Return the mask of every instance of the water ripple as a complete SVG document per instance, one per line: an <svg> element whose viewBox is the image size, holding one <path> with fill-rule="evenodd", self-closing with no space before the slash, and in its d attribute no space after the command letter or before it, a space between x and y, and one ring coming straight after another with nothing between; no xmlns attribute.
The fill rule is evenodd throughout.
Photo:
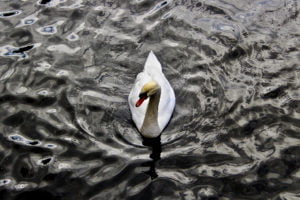
<svg viewBox="0 0 300 200"><path fill-rule="evenodd" d="M300 75L299 71L298 6L295 0L260 0L250 1L218 0L206 1L178 0L156 1L144 0L124 1L41 0L2 3L0 18L0 125L1 199L59 199L258 199L298 199L300 140L299 134L300 104L299 86ZM173 87L176 95L176 107L172 118L160 138L150 140L141 136L132 122L127 102L128 95L137 74L141 71L150 49L154 51L163 66L163 71Z"/></svg>

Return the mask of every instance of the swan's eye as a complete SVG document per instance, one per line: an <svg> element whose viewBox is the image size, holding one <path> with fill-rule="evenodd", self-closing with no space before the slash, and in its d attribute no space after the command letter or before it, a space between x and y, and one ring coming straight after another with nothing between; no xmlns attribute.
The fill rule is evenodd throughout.
<svg viewBox="0 0 300 200"><path fill-rule="evenodd" d="M144 98L144 99L148 97L147 92L142 92L144 93L140 93L139 96L140 100L142 98Z"/></svg>

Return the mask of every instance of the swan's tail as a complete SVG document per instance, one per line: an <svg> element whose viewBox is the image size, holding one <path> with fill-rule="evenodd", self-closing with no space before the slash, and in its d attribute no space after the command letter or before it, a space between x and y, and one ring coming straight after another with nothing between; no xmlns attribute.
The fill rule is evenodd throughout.
<svg viewBox="0 0 300 200"><path fill-rule="evenodd" d="M160 63L157 58L153 52L154 51L150 51L150 52L147 59L144 67L144 71L150 74L152 74L152 72L162 71L162 68Z"/></svg>

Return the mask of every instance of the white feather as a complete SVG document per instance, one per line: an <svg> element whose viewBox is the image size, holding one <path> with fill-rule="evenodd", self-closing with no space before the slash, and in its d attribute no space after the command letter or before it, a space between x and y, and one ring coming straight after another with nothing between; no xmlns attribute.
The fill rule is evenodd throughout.
<svg viewBox="0 0 300 200"><path fill-rule="evenodd" d="M144 67L144 71L138 74L136 80L130 93L128 99L133 121L134 121L139 131L141 130L146 113L147 107L150 99L146 99L140 107L136 107L135 104L139 98L139 94L143 86L148 82L154 80L160 85L161 89L161 93L158 110L158 124L161 131L165 128L169 121L172 115L175 105L175 95L173 90L168 81L162 72L162 68L160 63L152 51L149 54Z"/></svg>

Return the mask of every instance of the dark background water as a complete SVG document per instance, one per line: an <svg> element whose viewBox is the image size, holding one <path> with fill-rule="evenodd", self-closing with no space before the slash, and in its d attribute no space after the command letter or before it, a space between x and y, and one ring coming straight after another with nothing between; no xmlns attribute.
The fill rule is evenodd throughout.
<svg viewBox="0 0 300 200"><path fill-rule="evenodd" d="M116 199L146 199L227 200L231 199L292 200L300 199L300 129L299 4L297 0L180 0L166 1L134 0L130 1L106 0L52 0L33 1L29 0L0 0L0 200L51 199L81 200ZM176 93L177 103L172 120L160 138L155 141L143 140L132 123L127 101L127 97L137 74L141 71L150 49L154 52L162 63L164 72Z"/></svg>

